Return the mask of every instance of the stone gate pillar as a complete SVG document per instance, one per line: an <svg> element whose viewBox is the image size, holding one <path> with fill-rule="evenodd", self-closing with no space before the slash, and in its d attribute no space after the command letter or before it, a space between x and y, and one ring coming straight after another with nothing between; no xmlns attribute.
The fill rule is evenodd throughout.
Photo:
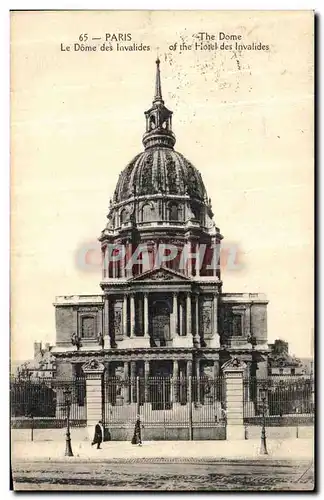
<svg viewBox="0 0 324 500"><path fill-rule="evenodd" d="M82 368L86 378L86 395L87 425L91 439L93 438L93 429L97 422L103 418L103 404L102 391L103 375L105 367L102 363L95 359L91 359L82 366Z"/></svg>
<svg viewBox="0 0 324 500"><path fill-rule="evenodd" d="M225 398L226 420L226 439L231 440L244 439L245 437L243 419L243 375L247 364L235 357L227 362L222 367L225 380Z"/></svg>

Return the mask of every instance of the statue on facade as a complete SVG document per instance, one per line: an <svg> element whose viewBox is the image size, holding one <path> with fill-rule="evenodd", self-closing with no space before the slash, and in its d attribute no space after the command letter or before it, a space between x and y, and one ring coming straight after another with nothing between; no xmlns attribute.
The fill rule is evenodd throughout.
<svg viewBox="0 0 324 500"><path fill-rule="evenodd" d="M81 345L81 340L79 336L75 333L74 332L71 336L71 341L72 345L77 347L77 349L79 349Z"/></svg>

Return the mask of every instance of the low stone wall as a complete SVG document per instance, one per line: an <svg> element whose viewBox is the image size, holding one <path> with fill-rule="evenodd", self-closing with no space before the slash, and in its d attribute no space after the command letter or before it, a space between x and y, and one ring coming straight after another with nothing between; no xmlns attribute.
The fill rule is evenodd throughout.
<svg viewBox="0 0 324 500"><path fill-rule="evenodd" d="M190 437L188 427L179 427L173 426L163 427L152 426L142 429L142 441L168 440L171 441L183 440L188 441ZM193 440L226 440L226 431L225 427L193 427ZM65 438L65 429L34 429L33 434L34 441L60 441L64 442ZM128 425L126 426L115 426L109 427L109 434L112 441L131 441L134 430L134 425ZM81 428L71 428L71 437L72 441L89 441L89 431L87 427ZM31 429L12 429L11 436L14 441L31 441Z"/></svg>
<svg viewBox="0 0 324 500"><path fill-rule="evenodd" d="M23 417L25 418L15 418L11 419L11 427L14 429L31 429L32 427L35 429L60 429L66 427L66 419L51 418L47 418L41 417L32 419ZM84 420L73 420L70 422L71 428L85 427L87 422Z"/></svg>
<svg viewBox="0 0 324 500"><path fill-rule="evenodd" d="M142 440L145 441L165 440L170 441L184 440L186 441L190 440L190 431L188 426L173 426L169 425L165 427L151 425L153 426L145 426L142 430ZM226 439L226 428L221 426L213 427L197 427L193 427L193 440L222 440ZM113 426L109 428L112 441L124 441L131 440L135 426L116 427Z"/></svg>
<svg viewBox="0 0 324 500"><path fill-rule="evenodd" d="M189 435L188 428L172 427L163 428L159 427L150 427L142 429L142 437L143 441L165 440L189 440ZM300 427L272 427L266 429L266 434L268 439L292 439L296 438L303 439L314 439L314 428L309 426L302 426ZM226 440L226 428L220 426L212 428L193 427L193 439L197 441L202 440ZM65 441L65 429L34 429L34 441ZM112 441L131 441L134 429L131 425L123 427L109 428L109 430ZM71 438L72 442L90 441L88 427L82 427L80 428L71 428ZM31 441L31 429L11 429L11 436L12 440L26 442ZM257 426L245 428L245 439L257 439L261 437L261 427Z"/></svg>
<svg viewBox="0 0 324 500"><path fill-rule="evenodd" d="M284 439L301 438L299 439L308 438L314 438L314 427L310 426L298 426L276 427L272 427L266 427L266 434L267 438L272 439ZM249 426L245 428L245 439L255 439L259 437L261 438L261 434L262 426Z"/></svg>
<svg viewBox="0 0 324 500"><path fill-rule="evenodd" d="M279 416L266 416L266 427L282 427L305 426L314 426L314 415L308 414L310 415L286 415L281 417ZM243 421L246 426L262 426L263 416L256 416L254 417L244 417Z"/></svg>

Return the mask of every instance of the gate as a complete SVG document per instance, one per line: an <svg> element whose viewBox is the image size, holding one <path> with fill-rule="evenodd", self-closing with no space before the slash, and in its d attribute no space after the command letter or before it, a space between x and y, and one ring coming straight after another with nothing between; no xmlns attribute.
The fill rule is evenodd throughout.
<svg viewBox="0 0 324 500"><path fill-rule="evenodd" d="M203 378L199 379L191 378L150 377L146 378L141 377L125 379L105 376L103 387L103 420L110 433L113 440L131 440L137 415L139 415L143 426L143 440L174 440L225 439L225 424L223 398L224 391L222 378L212 379Z"/></svg>

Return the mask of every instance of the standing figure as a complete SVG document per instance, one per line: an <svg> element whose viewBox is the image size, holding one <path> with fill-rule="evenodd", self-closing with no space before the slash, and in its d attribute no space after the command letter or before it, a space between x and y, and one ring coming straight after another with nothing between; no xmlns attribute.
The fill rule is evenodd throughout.
<svg viewBox="0 0 324 500"><path fill-rule="evenodd" d="M134 445L138 444L136 445L142 446L141 433L141 426L140 415L137 415L134 431L133 437L131 443Z"/></svg>
<svg viewBox="0 0 324 500"><path fill-rule="evenodd" d="M104 430L101 419L95 426L95 431L94 438L91 444L92 446L96 444L97 444L97 449L101 449L100 446L100 445L104 439Z"/></svg>

